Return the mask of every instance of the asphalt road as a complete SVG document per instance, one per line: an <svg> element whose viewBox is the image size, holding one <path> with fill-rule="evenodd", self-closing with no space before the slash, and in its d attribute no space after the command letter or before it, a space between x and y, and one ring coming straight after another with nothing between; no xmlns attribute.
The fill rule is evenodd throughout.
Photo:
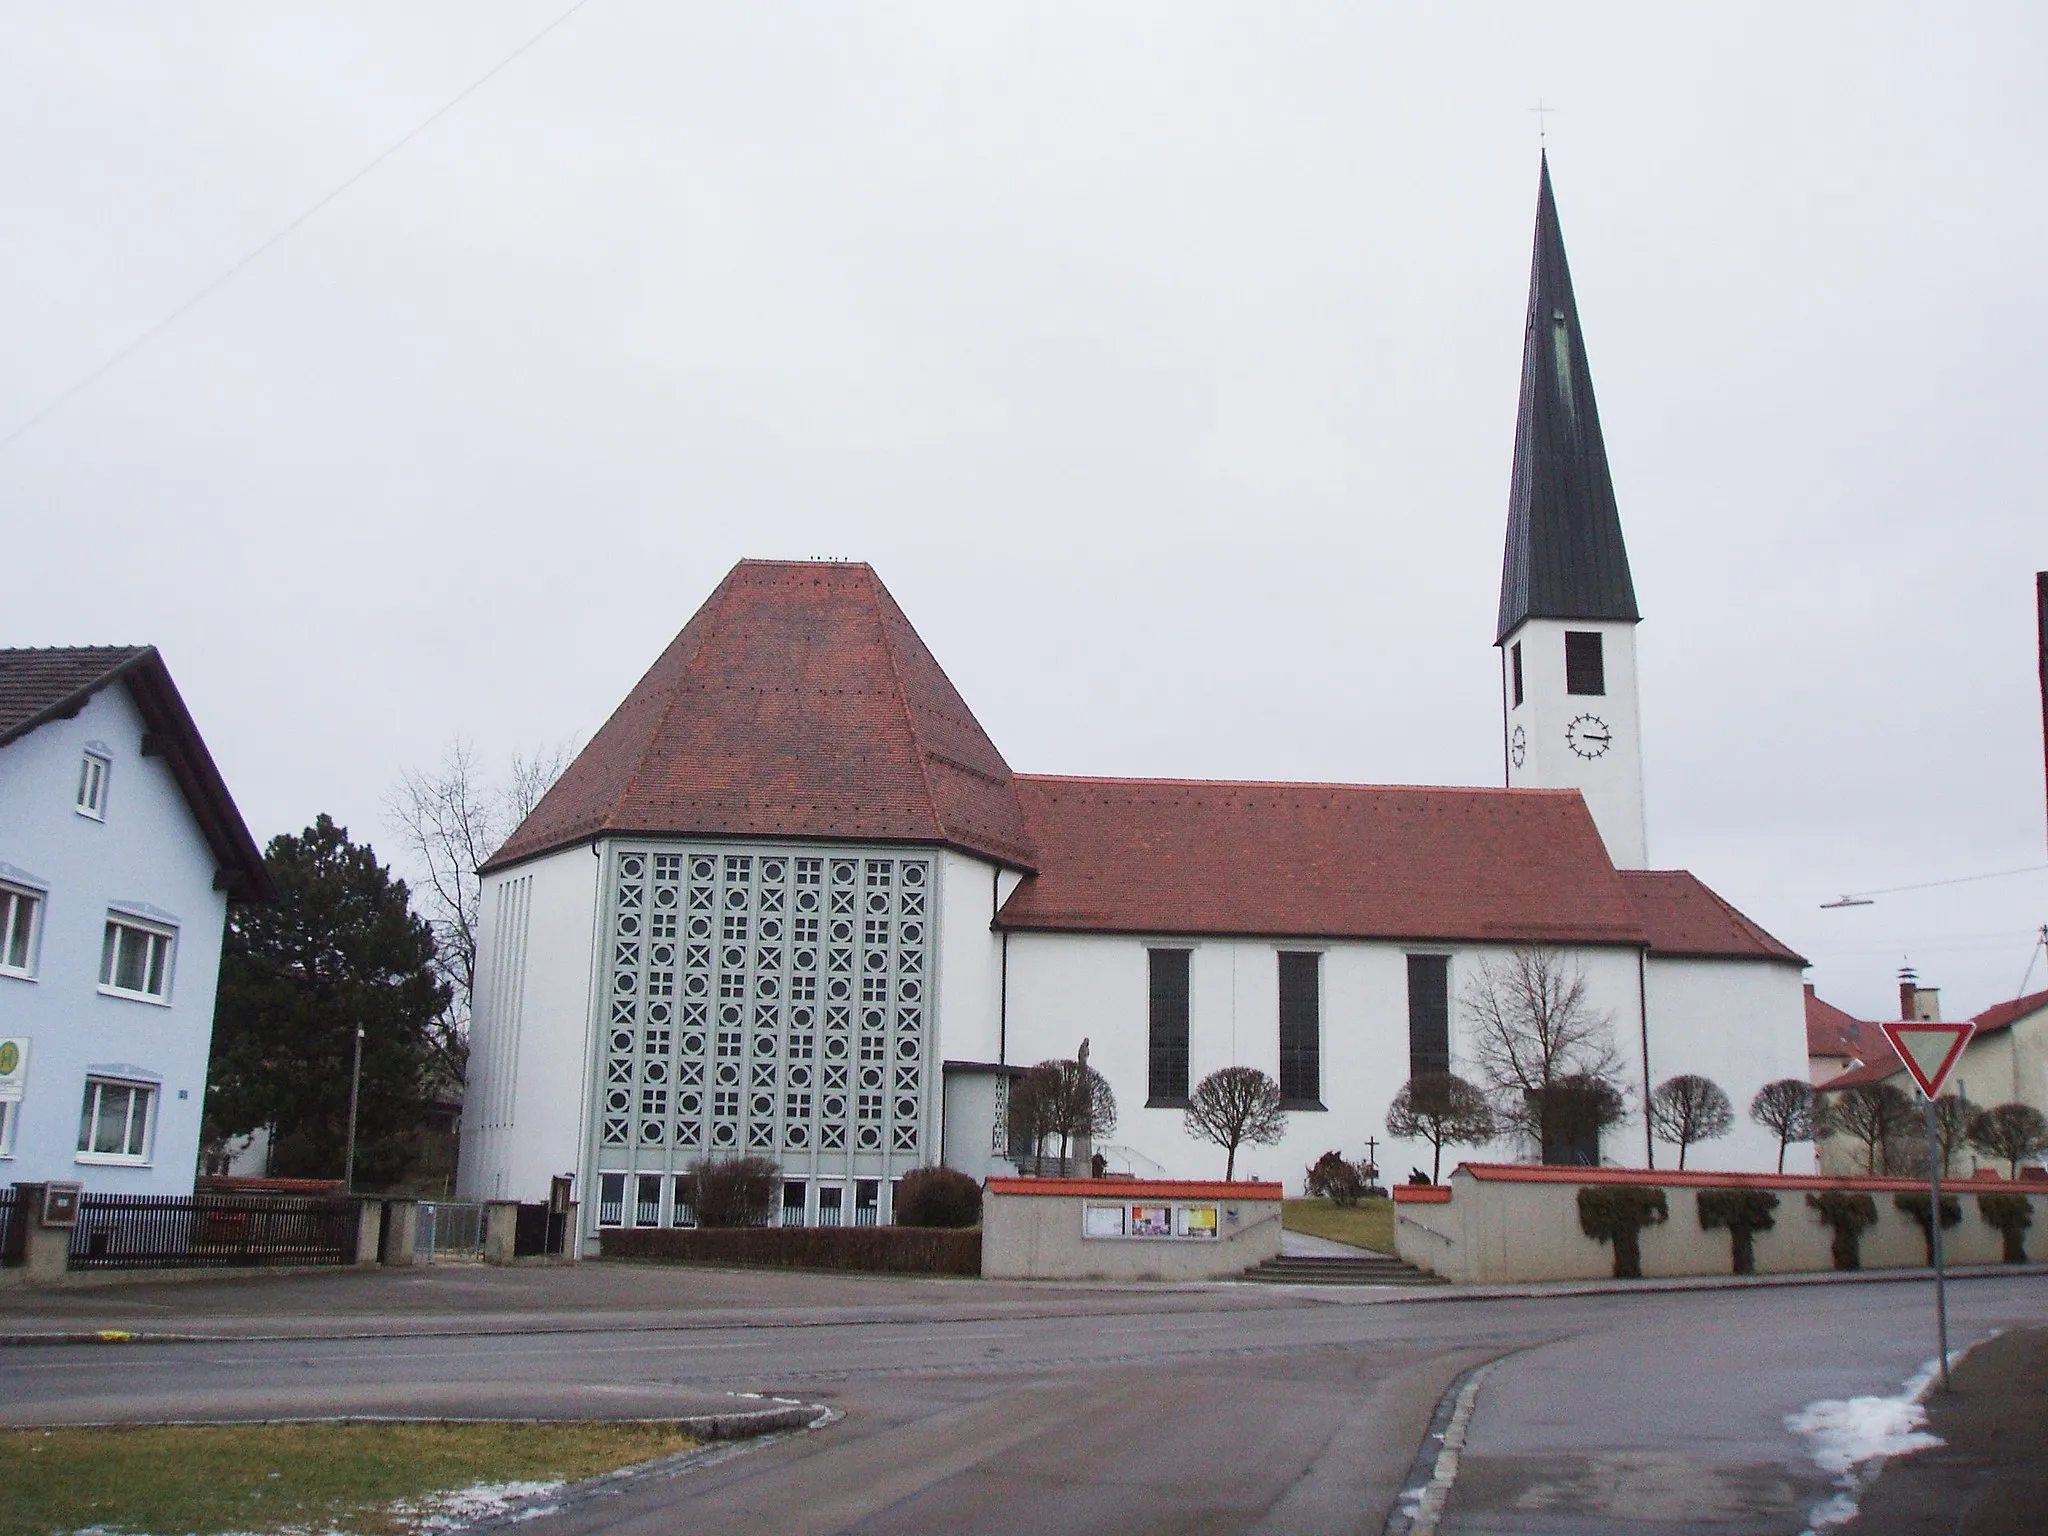
<svg viewBox="0 0 2048 1536"><path fill-rule="evenodd" d="M14 1423L322 1412L657 1413L689 1411L723 1391L765 1392L829 1405L839 1417L826 1428L779 1437L666 1478L644 1479L522 1526L534 1536L586 1531L849 1532L1383 1532L1444 1390L1469 1366L1490 1359L1443 1531L1538 1536L1603 1532L1797 1533L1834 1485L1783 1419L1815 1399L1891 1394L1933 1353L1928 1281L1479 1301L1388 1301L1372 1292L1223 1288L1078 1296L1074 1306L985 1307L970 1287L927 1309L856 1310L765 1305L752 1325L717 1314L569 1331L86 1347L32 1346L0 1350L0 1418ZM2002 1327L2048 1323L2048 1276L1962 1280L1951 1288L1952 1332L1961 1345Z"/></svg>

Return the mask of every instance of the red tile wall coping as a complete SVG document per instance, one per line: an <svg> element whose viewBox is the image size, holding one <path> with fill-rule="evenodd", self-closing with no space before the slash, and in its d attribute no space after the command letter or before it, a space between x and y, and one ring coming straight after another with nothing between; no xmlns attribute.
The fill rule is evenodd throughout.
<svg viewBox="0 0 2048 1536"><path fill-rule="evenodd" d="M986 1193L1004 1195L1086 1197L1108 1200L1196 1200L1281 1201L1284 1187L1278 1182L1254 1181L1200 1181L1073 1178L1031 1178L995 1176L986 1181Z"/></svg>
<svg viewBox="0 0 2048 1536"><path fill-rule="evenodd" d="M1929 1187L1927 1178L1763 1174L1682 1170L1658 1170L1465 1163L1455 1170L1481 1182L1512 1182L1594 1184L1626 1184L1712 1188L1740 1187L1795 1190L1924 1191ZM1977 1182L1965 1174L1944 1178L1944 1193Z"/></svg>
<svg viewBox="0 0 2048 1536"><path fill-rule="evenodd" d="M1425 1204L1448 1203L1453 1196L1449 1185L1394 1185L1392 1191L1392 1198L1396 1204Z"/></svg>

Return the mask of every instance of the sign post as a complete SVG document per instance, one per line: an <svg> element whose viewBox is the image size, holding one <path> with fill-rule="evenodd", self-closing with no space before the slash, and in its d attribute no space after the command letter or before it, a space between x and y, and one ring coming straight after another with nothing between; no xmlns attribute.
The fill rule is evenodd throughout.
<svg viewBox="0 0 2048 1536"><path fill-rule="evenodd" d="M1883 1030L1923 1095L1928 1146L1930 1179L1929 1244L1935 1277L1940 1375L1944 1392L1950 1389L1948 1330L1946 1309L1941 1200L1942 1157L1935 1100L1950 1073L1963 1054L1975 1032L1974 1022L1948 1023L1937 1021L1905 1021L1883 1024Z"/></svg>

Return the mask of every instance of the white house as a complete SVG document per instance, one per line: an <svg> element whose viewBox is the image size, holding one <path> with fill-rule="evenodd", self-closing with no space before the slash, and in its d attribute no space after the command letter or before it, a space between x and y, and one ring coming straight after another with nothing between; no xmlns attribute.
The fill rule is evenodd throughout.
<svg viewBox="0 0 2048 1536"><path fill-rule="evenodd" d="M271 896L261 857L157 651L152 646L0 650L0 1181L73 1180L112 1193L190 1194L197 1164L219 958L228 901Z"/></svg>
<svg viewBox="0 0 2048 1536"><path fill-rule="evenodd" d="M1446 788L1081 778L1014 774L869 566L745 561L730 573L485 870L484 917L460 1174L464 1194L540 1199L553 1175L577 1175L588 1226L682 1221L675 1176L704 1155L760 1153L783 1167L786 1220L886 1220L892 1179L940 1159L975 1174L1009 1170L1003 1108L1011 1074L1088 1042L1121 1107L1105 1155L1136 1174L1216 1177L1223 1154L1184 1133L1182 1104L1202 1075L1227 1064L1255 1065L1277 1078L1291 1107L1286 1140L1239 1157L1239 1171L1300 1185L1304 1166L1332 1147L1357 1157L1372 1136L1390 1173L1429 1162L1423 1147L1386 1143L1385 1108L1413 1072L1472 1068L1466 988L1486 963L1525 945L1561 953L1610 1023L1635 1103L1675 1072L1710 1074L1743 1106L1763 1082L1806 1074L1802 961L1684 871L1648 870L1632 631L1639 620L1546 168L1541 187L1500 623L1504 788ZM1777 1144L1747 1120L1693 1162L1769 1170ZM1587 1153L1638 1166L1654 1154L1639 1116Z"/></svg>

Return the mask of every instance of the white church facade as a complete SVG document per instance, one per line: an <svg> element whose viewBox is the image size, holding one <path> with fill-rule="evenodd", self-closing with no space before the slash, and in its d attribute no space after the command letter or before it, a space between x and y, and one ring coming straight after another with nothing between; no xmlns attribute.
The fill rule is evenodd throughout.
<svg viewBox="0 0 2048 1536"><path fill-rule="evenodd" d="M543 1199L554 1176L575 1175L586 1229L688 1220L676 1179L702 1157L756 1154L782 1167L787 1221L886 1222L893 1180L940 1160L975 1175L1012 1171L1003 1106L1012 1075L1087 1041L1119 1104L1117 1129L1097 1142L1112 1167L1148 1176L1216 1177L1224 1156L1183 1129L1191 1086L1225 1065L1257 1066L1278 1081L1289 1108L1284 1141L1240 1153L1239 1171L1300 1187L1305 1167L1330 1148L1358 1157L1372 1136L1389 1175L1429 1164L1426 1147L1386 1141L1384 1113L1411 1074L1448 1069L1475 1076L1462 997L1481 966L1525 948L1553 952L1585 976L1590 1005L1608 1017L1636 1114L1601 1140L1603 1159L1638 1166L1655 1155L1641 1112L1652 1086L1681 1071L1710 1075L1737 1102L1738 1128L1693 1159L1742 1170L1776 1166L1776 1141L1738 1115L1763 1082L1806 1074L1802 961L1686 872L1648 869L1633 637L1639 620L1546 168L1541 190L1501 608L1504 788L1430 788L1070 777L1014 774L873 571L864 564L742 561L717 588L484 872L484 918L459 1169L467 1197Z"/></svg>

